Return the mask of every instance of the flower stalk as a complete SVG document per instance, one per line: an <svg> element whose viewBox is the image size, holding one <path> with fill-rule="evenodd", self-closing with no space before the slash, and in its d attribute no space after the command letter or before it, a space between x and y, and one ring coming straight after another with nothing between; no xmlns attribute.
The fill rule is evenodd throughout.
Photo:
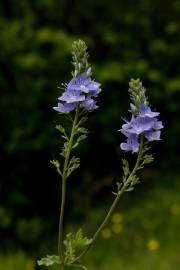
<svg viewBox="0 0 180 270"><path fill-rule="evenodd" d="M71 131L71 133L67 149L67 151L65 154L65 158L62 176L62 183L61 202L60 216L59 223L59 227L58 246L58 253L62 262L64 261L63 250L63 223L65 206L66 192L66 187L67 173L69 162L71 150L72 150L73 142L75 134L76 126L78 121L79 111L79 107L77 107L76 110L74 119Z"/></svg>

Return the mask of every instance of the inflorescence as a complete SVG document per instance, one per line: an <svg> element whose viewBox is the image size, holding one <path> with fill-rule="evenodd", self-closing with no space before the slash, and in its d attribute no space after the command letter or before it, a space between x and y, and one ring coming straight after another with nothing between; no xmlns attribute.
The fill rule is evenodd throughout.
<svg viewBox="0 0 180 270"><path fill-rule="evenodd" d="M57 98L62 102L60 104L59 102L57 107L53 107L54 109L55 110L61 113L67 113L74 110L79 103L80 107L88 111L90 111L94 110L98 108L94 99L99 94L101 90L100 88L100 84L91 79L88 75L88 72L85 73L80 75L74 78L68 83L67 87L61 97Z"/></svg>
<svg viewBox="0 0 180 270"><path fill-rule="evenodd" d="M79 41L73 43L72 49L72 59L73 59L72 63L74 67L74 71L72 73L73 77L67 85L65 85L64 93L58 98L59 102L57 107L53 107L53 109L61 113L68 113L74 110L78 106L86 111L92 111L98 108L94 99L101 92L100 83L96 82L96 81L91 79L91 68L88 62L88 58L87 47L83 41L79 40Z"/></svg>
<svg viewBox="0 0 180 270"><path fill-rule="evenodd" d="M139 151L139 138L142 134L148 142L160 140L161 130L163 126L161 121L158 121L157 116L161 113L157 112L153 112L148 104L147 99L145 95L145 88L142 87L142 83L138 80L140 79L134 80L132 79L130 83L130 88L129 90L131 99L133 103L130 104L131 112L132 114L131 121L125 121L126 123L122 125L122 128L118 131L121 131L127 138L125 143L120 144L121 149L127 152L131 150L134 154Z"/></svg>

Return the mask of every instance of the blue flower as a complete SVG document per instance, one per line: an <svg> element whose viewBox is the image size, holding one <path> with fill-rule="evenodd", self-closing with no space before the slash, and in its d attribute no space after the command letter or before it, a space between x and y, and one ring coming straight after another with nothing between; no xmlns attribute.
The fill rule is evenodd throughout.
<svg viewBox="0 0 180 270"><path fill-rule="evenodd" d="M157 112L152 112L151 110L147 105L143 104L140 106L140 116L142 117L146 117L153 118L159 115L161 113Z"/></svg>
<svg viewBox="0 0 180 270"><path fill-rule="evenodd" d="M91 111L97 109L98 107L95 102L93 98L98 96L97 95L101 92L100 84L96 82L89 77L87 73L84 73L72 79L68 84L64 92L61 97L57 98L63 103L58 103L58 107L54 107L52 108L61 113L68 113L73 110L75 109L77 104L80 104L80 107L88 111Z"/></svg>
<svg viewBox="0 0 180 270"><path fill-rule="evenodd" d="M120 147L121 147L122 150L127 151L138 152L139 150L139 143L138 141L140 133L141 135L142 133L149 142L153 141L160 140L161 131L160 131L163 127L161 120L160 122L156 117L161 113L151 111L150 107L149 107L145 104L141 104L138 115L136 113L134 104L130 104L132 114L133 114L130 122L126 121L126 123L122 125L122 129L119 130L127 137L127 139L126 143L121 143Z"/></svg>
<svg viewBox="0 0 180 270"><path fill-rule="evenodd" d="M160 136L161 132L158 130L159 131L148 130L150 131L145 131L144 134L147 140L150 141L160 140Z"/></svg>
<svg viewBox="0 0 180 270"><path fill-rule="evenodd" d="M79 92L80 91L81 93L90 94L90 95L95 97L96 96L100 93L101 89L100 88L100 84L90 79L85 73L81 75L80 75L75 78L72 79L69 83L67 87L67 91L71 93L71 91L75 91Z"/></svg>
<svg viewBox="0 0 180 270"><path fill-rule="evenodd" d="M138 136L135 134L129 134L127 139L126 143L121 143L121 145L120 146L122 150L127 151L125 152L132 151L134 153L138 152L139 148Z"/></svg>
<svg viewBox="0 0 180 270"><path fill-rule="evenodd" d="M91 111L97 109L98 107L96 104L96 100L95 102L92 98L88 97L82 102L81 101L80 107L86 109L84 110Z"/></svg>
<svg viewBox="0 0 180 270"><path fill-rule="evenodd" d="M81 92L72 90L73 91L70 91L66 90L68 91L64 92L62 96L58 98L58 99L67 103L77 102L84 101L85 99L85 95L81 95Z"/></svg>
<svg viewBox="0 0 180 270"><path fill-rule="evenodd" d="M64 105L60 103L59 102L57 107L54 107L52 108L58 112L63 113L68 113L73 110L75 109L76 105L76 103L64 103Z"/></svg>
<svg viewBox="0 0 180 270"><path fill-rule="evenodd" d="M132 122L131 123L131 129L128 130L128 132L137 134L138 135L144 132L145 131L149 130L153 127L154 121L154 119L147 117L143 117L139 116L135 118L134 118Z"/></svg>
<svg viewBox="0 0 180 270"><path fill-rule="evenodd" d="M155 130L159 130L163 128L162 121L158 121L156 117L154 120L153 127L151 127Z"/></svg>

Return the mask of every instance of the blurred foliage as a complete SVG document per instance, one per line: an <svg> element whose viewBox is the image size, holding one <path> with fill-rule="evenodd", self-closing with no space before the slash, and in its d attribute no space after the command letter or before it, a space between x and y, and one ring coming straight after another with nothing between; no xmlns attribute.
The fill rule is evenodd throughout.
<svg viewBox="0 0 180 270"><path fill-rule="evenodd" d="M180 64L179 53L180 47L179 32L180 4L179 0L165 1L138 0L135 5L130 1L84 0L59 0L30 0L9 0L0 2L0 85L1 97L0 101L1 113L0 117L1 127L0 142L1 146L0 221L0 227L3 237L1 241L2 248L13 243L28 248L32 245L39 242L44 232L57 225L58 201L59 192L57 176L49 162L58 153L61 142L54 128L55 124L64 120L51 109L57 102L60 91L57 87L62 82L68 82L72 68L70 55L72 41L78 38L84 39L88 45L93 67L93 73L97 81L101 82L103 91L98 102L100 106L99 110L91 114L88 125L90 131L88 143L84 143L80 149L82 162L82 172L74 175L77 180L70 183L69 205L72 205L69 219L80 219L84 217L80 208L84 205L85 210L96 203L99 197L107 199L109 188L119 172L119 144L122 138L116 131L122 124L121 117L126 117L129 104L128 95L128 82L131 77L140 77L147 88L151 103L161 112L161 118L164 122L163 141L156 147L157 155L157 166L161 165L162 170L172 168L178 171L180 126L179 116L180 108L179 104L180 92ZM79 192L88 194L84 197L79 196ZM33 236L28 235L28 231L32 232Z"/></svg>
<svg viewBox="0 0 180 270"><path fill-rule="evenodd" d="M108 269L119 270L123 269L132 270L146 269L163 270L179 270L180 261L179 254L179 246L180 236L179 232L180 222L180 199L179 195L180 189L179 175L171 173L163 178L165 185L152 183L151 189L145 184L145 189L141 189L139 193L137 189L132 193L134 197L126 196L116 210L106 227L102 232L98 240L88 253L84 258L84 263L88 265L88 269L110 270ZM26 256L21 251L14 255L0 255L0 270L34 270L40 268L35 264L35 255L32 260ZM86 221L82 224L85 230L91 235L92 231L96 228L98 223L104 215L105 210L101 208L97 208L90 211L87 215ZM69 224L68 226L75 232L79 225ZM156 182L159 177L163 177L163 173L156 173ZM47 247L49 244L48 237L45 235ZM59 269L59 267L51 267L50 269L55 270ZM37 250L36 257L40 256ZM117 230L119 225L122 230ZM173 177L173 185L171 183ZM47 269L45 267L41 269Z"/></svg>

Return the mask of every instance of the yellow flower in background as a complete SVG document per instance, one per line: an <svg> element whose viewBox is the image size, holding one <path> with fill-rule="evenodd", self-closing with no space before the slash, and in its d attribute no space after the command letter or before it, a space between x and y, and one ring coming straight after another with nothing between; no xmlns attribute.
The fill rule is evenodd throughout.
<svg viewBox="0 0 180 270"><path fill-rule="evenodd" d="M159 247L159 242L157 240L153 239L152 239L150 240L149 240L147 244L147 248L151 251L154 251L158 249Z"/></svg>
<svg viewBox="0 0 180 270"><path fill-rule="evenodd" d="M119 213L114 213L112 216L111 221L116 224L119 223L121 223L123 220L123 215Z"/></svg>
<svg viewBox="0 0 180 270"><path fill-rule="evenodd" d="M113 224L112 227L112 231L117 234L121 233L123 231L123 227L122 224Z"/></svg>
<svg viewBox="0 0 180 270"><path fill-rule="evenodd" d="M179 215L180 213L180 206L177 204L173 204L170 209L171 213L174 215Z"/></svg>
<svg viewBox="0 0 180 270"><path fill-rule="evenodd" d="M112 233L111 229L107 227L105 228L101 231L101 234L102 238L107 239L111 237Z"/></svg>
<svg viewBox="0 0 180 270"><path fill-rule="evenodd" d="M33 260L29 260L27 261L26 270L35 270L35 262Z"/></svg>

